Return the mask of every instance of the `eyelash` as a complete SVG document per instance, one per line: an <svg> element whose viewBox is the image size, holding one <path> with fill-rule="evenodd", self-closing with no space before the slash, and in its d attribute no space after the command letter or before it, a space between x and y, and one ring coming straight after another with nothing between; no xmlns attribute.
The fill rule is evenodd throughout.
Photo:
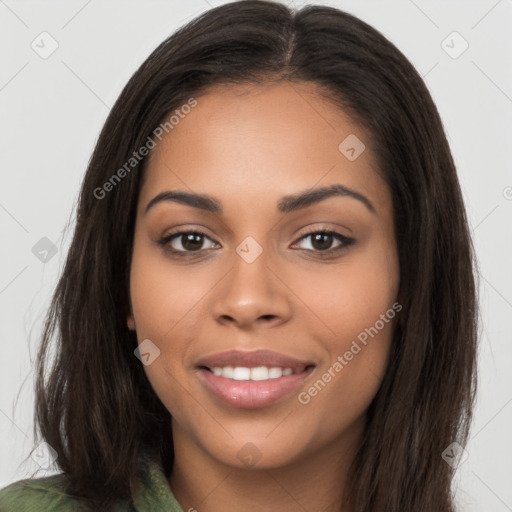
<svg viewBox="0 0 512 512"><path fill-rule="evenodd" d="M332 249L326 250L302 249L310 252L314 252L319 258L332 256L351 245L355 242L355 239L346 236L332 230L322 229L312 229L303 234L297 241L298 242L311 236L317 234L333 235L334 238L341 242L342 244ZM204 249L200 249L196 251L178 250L170 248L170 242L174 239L187 234L193 234L205 237L211 239L207 234L199 230L191 229L192 230L187 230L170 233L162 238L157 242L165 250L178 257L189 257L199 253Z"/></svg>

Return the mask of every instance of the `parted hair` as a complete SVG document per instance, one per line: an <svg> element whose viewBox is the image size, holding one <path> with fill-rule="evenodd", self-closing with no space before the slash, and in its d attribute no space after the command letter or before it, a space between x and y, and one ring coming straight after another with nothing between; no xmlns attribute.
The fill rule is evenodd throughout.
<svg viewBox="0 0 512 512"><path fill-rule="evenodd" d="M385 36L361 20L333 7L310 5L294 10L281 3L259 0L241 0L210 9L175 31L152 52L128 81L107 117L89 162L76 204L76 223L67 256L46 317L36 362L34 434L57 451L56 467L65 475L68 491L91 510L105 510L120 500L128 503L150 460L158 459L169 476L174 456L170 414L153 391L140 361L133 355L137 345L136 333L128 329L126 318L130 311L129 277L138 197L148 158L142 158L108 194L95 193L141 148L163 120L192 97L207 93L209 86L287 81L315 84L327 98L368 131L378 167L392 194L394 224L399 256L400 284L397 301L403 306L395 324L387 372L369 408L364 436L352 464L345 498L355 512L454 512L453 468L442 459L442 452L454 441L464 446L468 438L476 389L477 318L476 263L456 169L438 111L423 80L409 61Z"/></svg>

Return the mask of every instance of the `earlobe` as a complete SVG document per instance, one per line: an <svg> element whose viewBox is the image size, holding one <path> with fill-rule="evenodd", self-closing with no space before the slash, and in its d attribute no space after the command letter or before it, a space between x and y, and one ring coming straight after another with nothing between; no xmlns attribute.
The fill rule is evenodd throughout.
<svg viewBox="0 0 512 512"><path fill-rule="evenodd" d="M127 324L129 329L131 330L135 330L135 323L132 315L128 315L127 320Z"/></svg>

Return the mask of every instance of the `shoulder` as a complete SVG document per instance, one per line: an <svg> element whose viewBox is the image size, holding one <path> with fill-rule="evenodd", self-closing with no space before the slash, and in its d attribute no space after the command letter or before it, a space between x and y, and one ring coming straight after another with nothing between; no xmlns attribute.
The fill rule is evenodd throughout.
<svg viewBox="0 0 512 512"><path fill-rule="evenodd" d="M31 512L42 511L63 512L80 510L79 503L66 493L64 484L63 475L61 474L42 478L20 480L0 489L0 512Z"/></svg>
<svg viewBox="0 0 512 512"><path fill-rule="evenodd" d="M0 489L0 512L75 512L88 510L83 503L69 492L64 473L45 477L20 480ZM129 503L122 501L116 503L109 508L109 512L154 512L158 511L183 512L182 508L175 498L169 485L168 478L165 474L161 464L155 461L146 461L147 465L143 470L144 474L139 482L140 486L134 493L133 499Z"/></svg>

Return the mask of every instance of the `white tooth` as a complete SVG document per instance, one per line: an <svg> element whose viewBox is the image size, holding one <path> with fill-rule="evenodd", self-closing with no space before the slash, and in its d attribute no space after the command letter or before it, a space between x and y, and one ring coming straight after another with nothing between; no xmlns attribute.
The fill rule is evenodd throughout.
<svg viewBox="0 0 512 512"><path fill-rule="evenodd" d="M293 369L291 368L271 367L271 368L264 366L252 368L242 367L235 367L227 366L225 367L215 367L211 368L214 375L239 381L253 380L254 381L263 381L271 379L279 378L283 376L293 375Z"/></svg>
<svg viewBox="0 0 512 512"><path fill-rule="evenodd" d="M268 368L263 366L264 367L256 367L251 369L251 380L257 381L260 380L267 380L269 377L269 373Z"/></svg>
<svg viewBox="0 0 512 512"><path fill-rule="evenodd" d="M223 367L222 370L222 377L228 378L232 378L233 376L233 367L227 366L229 367Z"/></svg>
<svg viewBox="0 0 512 512"><path fill-rule="evenodd" d="M250 380L251 373L251 369L250 368L242 367L235 367L233 371L233 374L231 378L235 380Z"/></svg>
<svg viewBox="0 0 512 512"><path fill-rule="evenodd" d="M283 375L283 371L282 368L278 367L273 367L269 369L269 377L270 379L277 378L281 377Z"/></svg>

